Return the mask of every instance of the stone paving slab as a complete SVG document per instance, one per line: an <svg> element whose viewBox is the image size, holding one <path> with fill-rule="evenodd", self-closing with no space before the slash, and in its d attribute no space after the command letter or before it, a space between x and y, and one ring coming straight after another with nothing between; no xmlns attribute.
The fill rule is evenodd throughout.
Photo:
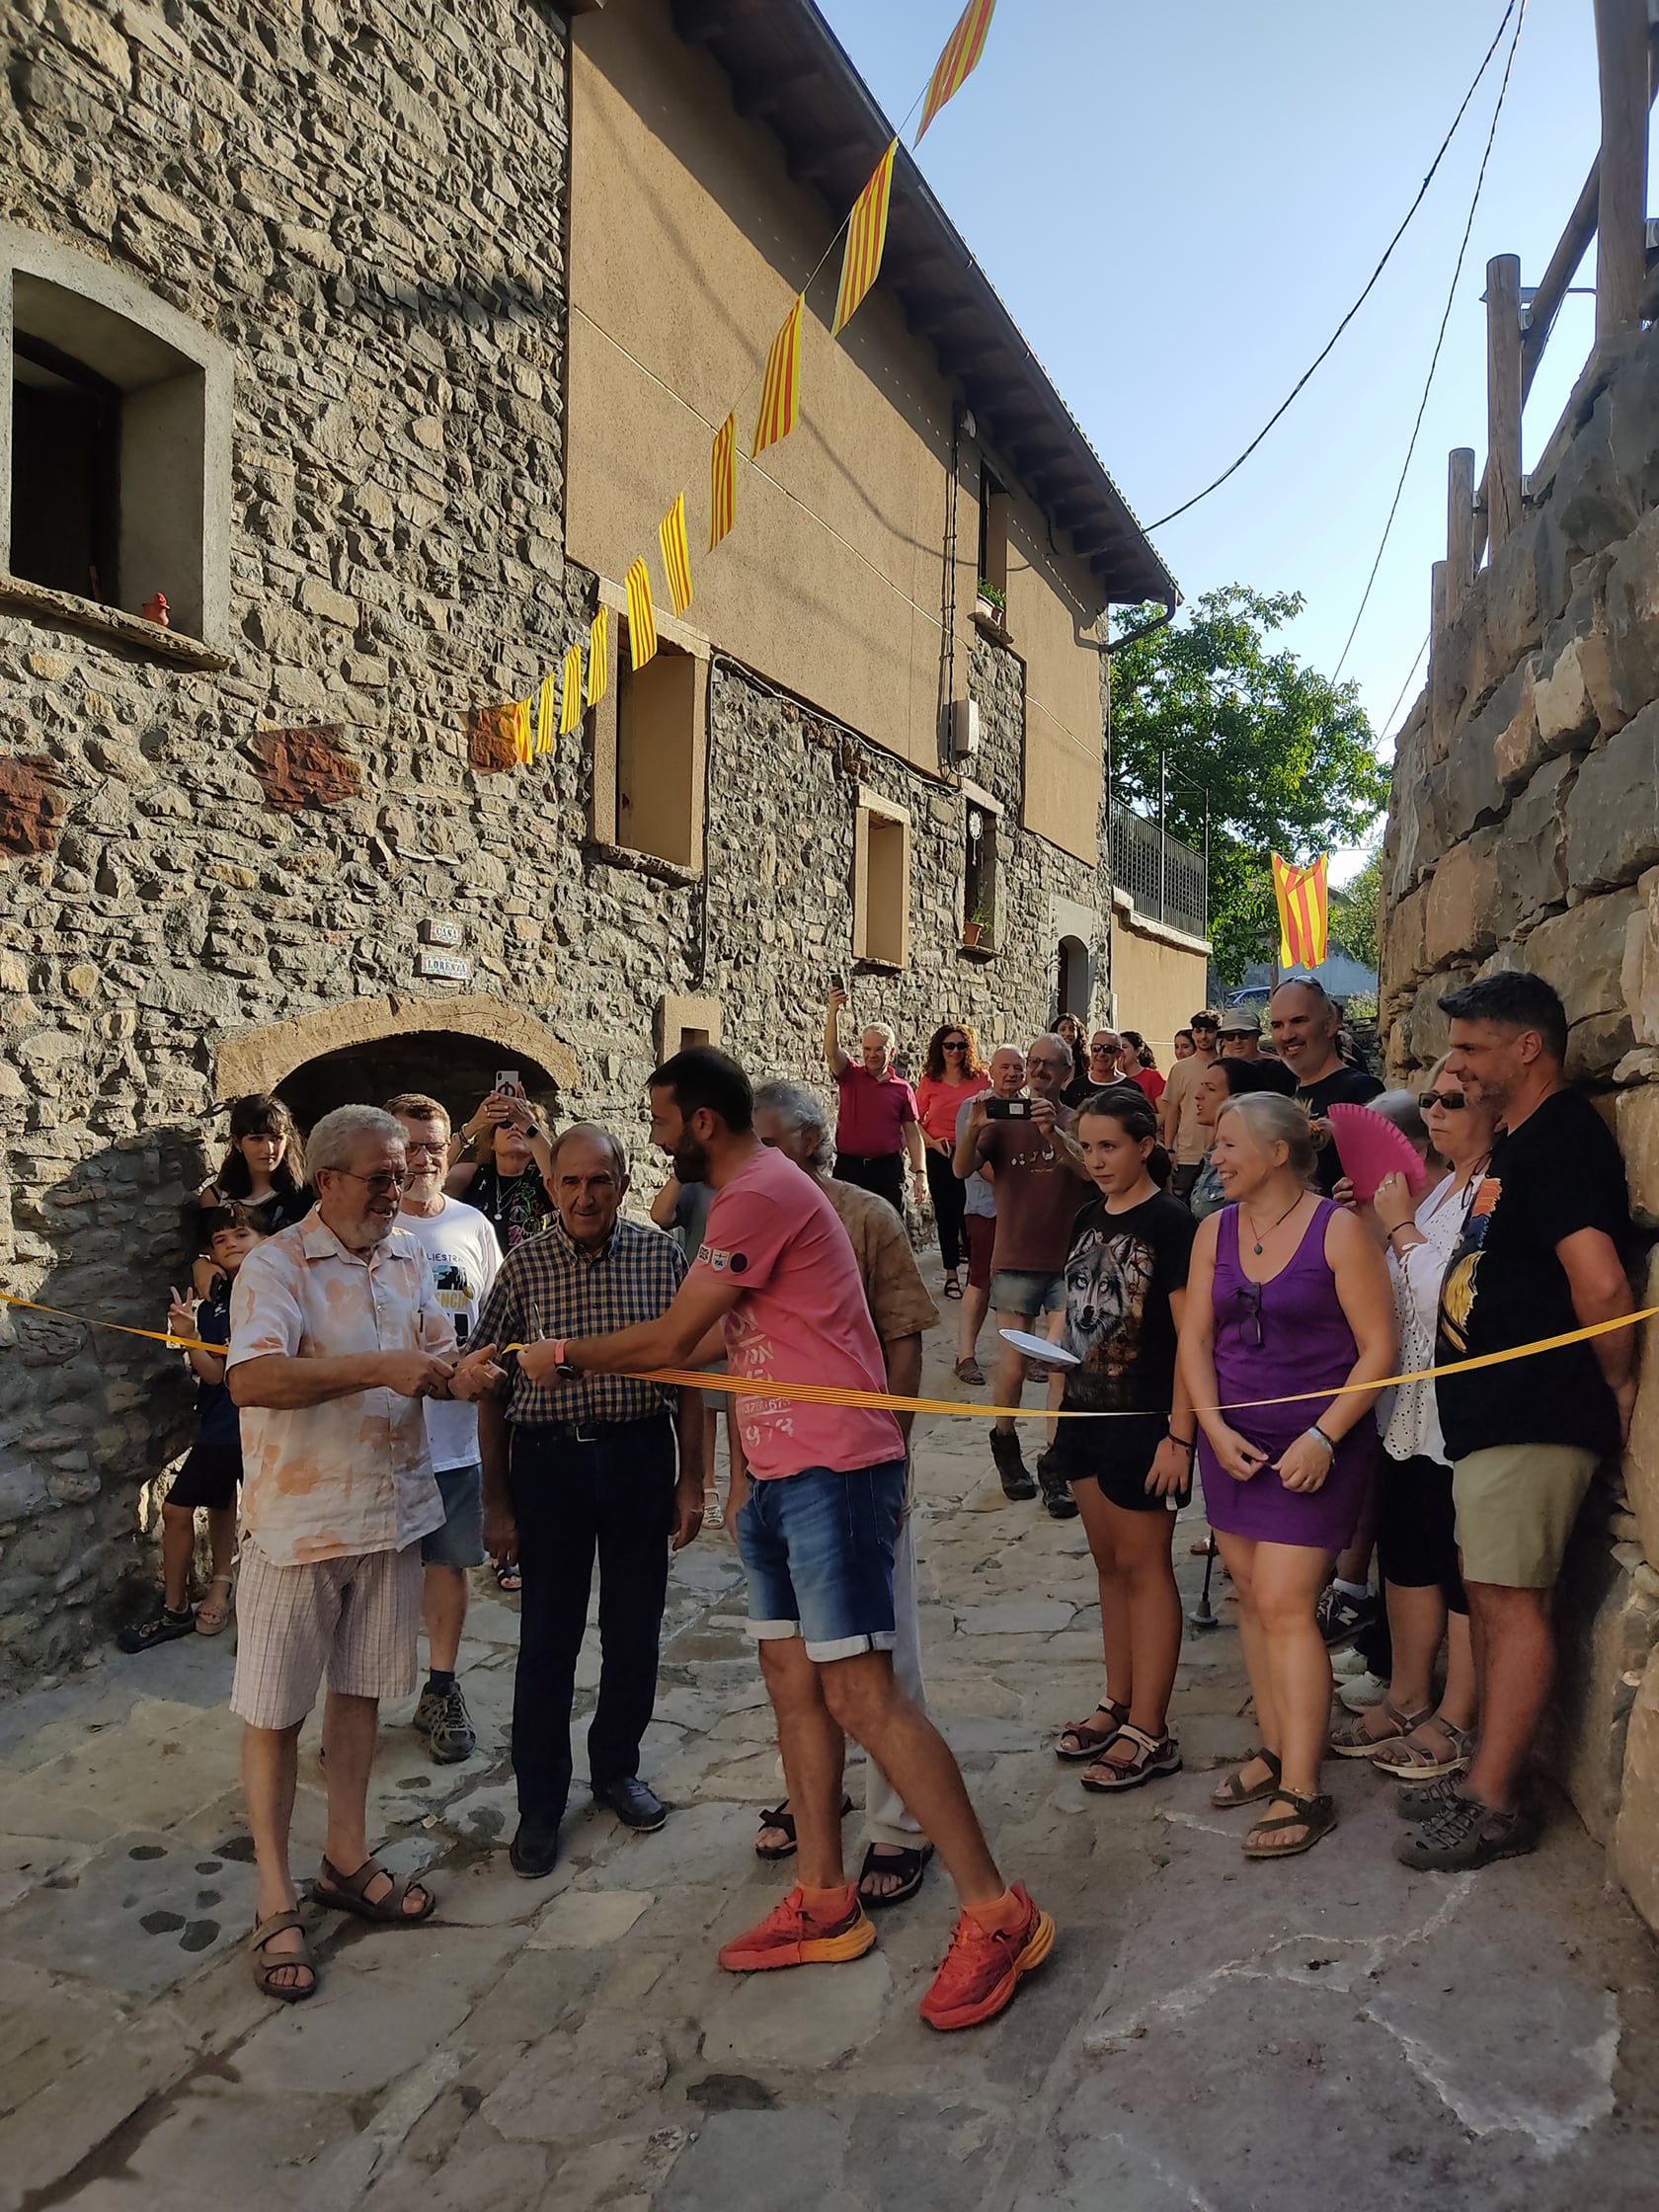
<svg viewBox="0 0 1659 2212"><path fill-rule="evenodd" d="M920 1426L917 1522L929 1699L961 1758L1000 1856L1058 1917L1057 1950L1002 2019L972 2035L937 2037L915 2015L954 1918L949 1882L935 1865L913 1905L879 1918L879 1947L854 1965L734 1980L718 1973L715 1946L762 1913L790 1876L753 1858L754 1811L782 1790L729 1535L715 1529L672 1564L661 1701L643 1765L676 1809L657 1836L633 1836L576 1787L554 1877L525 1883L506 1863L515 1808L507 1755L517 1606L480 1574L463 1658L481 1750L462 1766L434 1769L408 1724L412 1700L387 1709L370 1816L391 1865L431 1868L441 1911L423 1929L382 1931L312 1910L323 1994L282 2013L258 1998L235 1940L252 1917L252 1878L226 1696L231 1639L184 1639L0 1711L0 2212L198 2212L229 2203L339 2212L1325 2212L1336 2193L1377 2212L1652 2212L1659 2160L1659 1977L1652 1943L1604 1884L1601 1856L1562 1809L1540 1854L1458 1882L1398 1868L1388 1788L1366 1769L1333 1772L1344 1820L1334 1841L1291 1866L1249 1867L1236 1852L1240 1824L1208 1808L1209 1769L1253 1740L1231 1608L1217 1578L1218 1633L1188 1636L1173 1710L1188 1769L1171 1782L1101 1801L1052 1757L1053 1734L1100 1695L1097 1590L1079 1530L1000 1497L980 1420ZM303 1735L295 1864L313 1865L325 1815L315 1722ZM573 1742L579 1778L598 1652L585 1643ZM1194 1514L1177 1531L1177 1564L1189 1606L1201 1580ZM923 1389L963 1400L935 1331Z"/></svg>

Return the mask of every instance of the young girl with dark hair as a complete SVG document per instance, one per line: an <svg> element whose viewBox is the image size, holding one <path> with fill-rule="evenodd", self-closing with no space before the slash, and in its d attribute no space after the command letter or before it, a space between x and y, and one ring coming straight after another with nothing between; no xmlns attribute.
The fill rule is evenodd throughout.
<svg viewBox="0 0 1659 2212"><path fill-rule="evenodd" d="M231 1104L228 1146L218 1171L187 1207L186 1232L194 1258L193 1283L199 1298L212 1298L219 1273L208 1256L202 1223L204 1212L232 1202L245 1208L259 1236L270 1236L303 1218L314 1202L314 1193L304 1180L302 1142L290 1111L283 1101L270 1094L251 1093L238 1098Z"/></svg>
<svg viewBox="0 0 1659 2212"><path fill-rule="evenodd" d="M1062 1410L1108 1414L1102 1421L1061 1419L1054 1448L1077 1503L1098 1575L1107 1694L1092 1715L1064 1729L1056 1749L1064 1760L1086 1762L1082 1785L1099 1793L1129 1789L1178 1771L1182 1758L1166 1722L1183 1628L1171 1553L1175 1514L1190 1495L1195 1433L1187 1399L1176 1374L1176 1350L1195 1224L1187 1208L1164 1189L1171 1170L1149 1106L1126 1090L1086 1098L1072 1128L1097 1195L1078 1214L1066 1269L1066 1303L1064 1344L1081 1363L1066 1370Z"/></svg>

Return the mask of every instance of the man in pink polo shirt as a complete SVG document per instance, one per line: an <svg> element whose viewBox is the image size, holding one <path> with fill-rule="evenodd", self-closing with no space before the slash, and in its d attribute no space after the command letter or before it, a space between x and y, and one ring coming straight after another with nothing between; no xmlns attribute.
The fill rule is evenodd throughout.
<svg viewBox="0 0 1659 2212"><path fill-rule="evenodd" d="M799 1846L799 1885L754 1928L722 1947L720 1964L736 1972L852 1959L869 1950L876 1936L842 1862L839 1814L845 1735L873 1757L939 1851L964 1906L950 1950L921 2006L922 2018L940 2029L973 2025L997 2014L1054 1944L1054 1922L997 1872L949 1746L895 1682L894 1551L905 1501L905 1451L896 1421L882 1407L823 1405L767 1391L765 1381L822 1382L872 1395L884 1391L884 1365L851 1245L830 1201L812 1178L753 1135L750 1081L736 1062L708 1046L678 1053L649 1078L654 1142L671 1153L680 1182L705 1181L715 1190L700 1253L663 1316L603 1337L540 1342L519 1353L521 1370L538 1383L581 1373L639 1373L716 1356L722 1330L729 1367L756 1383L737 1398L737 1415L751 1482L735 1520L749 1584L750 1620L775 1715Z"/></svg>
<svg viewBox="0 0 1659 2212"><path fill-rule="evenodd" d="M860 1032L860 1057L856 1064L841 1050L838 1019L849 998L844 988L836 988L830 994L824 1041L827 1061L838 1086L835 1178L883 1197L903 1217L904 1164L908 1153L917 1207L926 1197L925 1154L915 1097L911 1085L894 1072L895 1032L885 1023L869 1024Z"/></svg>

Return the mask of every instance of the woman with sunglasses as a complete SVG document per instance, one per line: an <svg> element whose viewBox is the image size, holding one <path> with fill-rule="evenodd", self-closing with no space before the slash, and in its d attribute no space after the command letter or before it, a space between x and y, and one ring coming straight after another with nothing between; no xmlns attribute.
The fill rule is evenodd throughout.
<svg viewBox="0 0 1659 2212"><path fill-rule="evenodd" d="M963 1295L958 1273L966 1251L964 1224L965 1189L953 1166L958 1116L965 1105L990 1087L990 1078L980 1058L975 1030L967 1023L945 1022L936 1029L927 1044L923 1072L914 1092L925 1151L925 1162L943 1269L945 1298L959 1301Z"/></svg>
<svg viewBox="0 0 1659 2212"><path fill-rule="evenodd" d="M1331 1666L1315 1616L1318 1596L1360 1517L1376 1457L1375 1386L1394 1372L1397 1333L1387 1269L1372 1235L1354 1216L1309 1188L1317 1155L1305 1113L1295 1100L1259 1091L1227 1100L1218 1113L1213 1155L1226 1205L1196 1231L1180 1349L1181 1373L1198 1417L1197 1448L1207 1515L1239 1600L1241 1636L1263 1744L1215 1791L1211 1803L1222 1809L1260 1803L1264 1809L1244 1838L1244 1856L1264 1859L1305 1853L1336 1825L1336 1808L1319 1786L1332 1688Z"/></svg>
<svg viewBox="0 0 1659 2212"><path fill-rule="evenodd" d="M1415 1784L1462 1773L1471 1754L1476 1693L1467 1605L1459 1568L1450 1461L1440 1429L1434 1383L1424 1380L1399 1386L1384 1434L1377 1513L1377 1540L1392 1646L1391 1676L1384 1703L1362 1713L1333 1736L1333 1749L1345 1757L1369 1757L1380 1772ZM1442 1282L1466 1222L1493 1146L1497 1116L1441 1061L1418 1099L1429 1142L1450 1170L1416 1201L1402 1175L1387 1175L1379 1187L1372 1208L1385 1238L1401 1332L1400 1372L1410 1374L1433 1365ZM1443 1636L1448 1644L1445 1688L1437 1704L1432 1675Z"/></svg>

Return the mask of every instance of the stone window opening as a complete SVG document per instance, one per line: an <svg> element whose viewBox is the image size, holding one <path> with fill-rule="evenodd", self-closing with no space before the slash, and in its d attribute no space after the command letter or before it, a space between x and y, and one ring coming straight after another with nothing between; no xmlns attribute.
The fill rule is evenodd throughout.
<svg viewBox="0 0 1659 2212"><path fill-rule="evenodd" d="M704 671L696 657L665 642L643 670L631 670L625 620L618 643L615 802L615 844L690 870L702 863L705 704Z"/></svg>
<svg viewBox="0 0 1659 2212"><path fill-rule="evenodd" d="M966 808L963 942L966 947L991 951L996 944L997 824L994 814L971 800Z"/></svg>
<svg viewBox="0 0 1659 2212"><path fill-rule="evenodd" d="M12 225L0 226L0 598L47 618L111 630L173 659L217 659L228 619L232 372L229 349L110 266Z"/></svg>
<svg viewBox="0 0 1659 2212"><path fill-rule="evenodd" d="M1057 960L1056 1016L1070 1012L1086 1022L1088 1018L1091 981L1091 961L1087 945L1075 936L1066 934L1059 942Z"/></svg>
<svg viewBox="0 0 1659 2212"><path fill-rule="evenodd" d="M884 967L903 968L908 963L910 826L908 813L871 792L860 790L856 807L853 913L853 958Z"/></svg>
<svg viewBox="0 0 1659 2212"><path fill-rule="evenodd" d="M979 512L978 571L980 615L1005 630L1008 564L1009 498L1000 481L988 466L982 468Z"/></svg>

